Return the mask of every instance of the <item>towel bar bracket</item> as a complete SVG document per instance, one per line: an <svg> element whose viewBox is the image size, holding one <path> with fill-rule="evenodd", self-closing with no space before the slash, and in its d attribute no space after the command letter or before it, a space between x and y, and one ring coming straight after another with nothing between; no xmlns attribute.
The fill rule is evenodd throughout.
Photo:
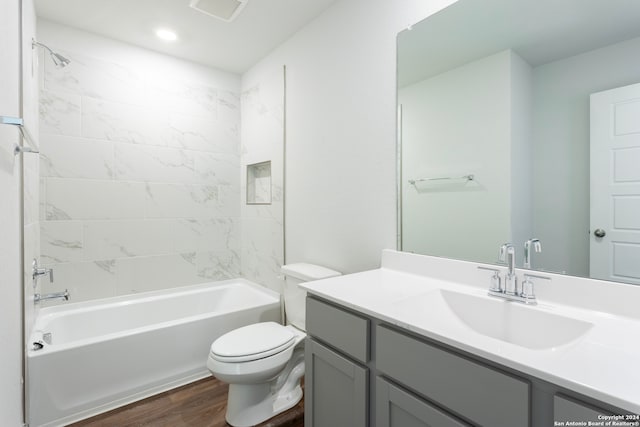
<svg viewBox="0 0 640 427"><path fill-rule="evenodd" d="M24 119L19 117L5 116L0 116L0 124L4 125L17 126L20 133L23 139L27 145L16 145L14 149L14 155L22 153L40 153L36 148L36 144L24 125Z"/></svg>

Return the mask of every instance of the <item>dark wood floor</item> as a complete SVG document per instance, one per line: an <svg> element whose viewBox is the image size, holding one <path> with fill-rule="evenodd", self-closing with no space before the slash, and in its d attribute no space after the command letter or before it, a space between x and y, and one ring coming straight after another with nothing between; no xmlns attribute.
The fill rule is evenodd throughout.
<svg viewBox="0 0 640 427"><path fill-rule="evenodd" d="M225 420L226 404L228 385L212 377L205 379L159 394L140 401L82 421L72 424L73 427L140 427L144 426L161 427L229 427ZM301 402L289 410L259 425L261 427L304 427L304 397Z"/></svg>

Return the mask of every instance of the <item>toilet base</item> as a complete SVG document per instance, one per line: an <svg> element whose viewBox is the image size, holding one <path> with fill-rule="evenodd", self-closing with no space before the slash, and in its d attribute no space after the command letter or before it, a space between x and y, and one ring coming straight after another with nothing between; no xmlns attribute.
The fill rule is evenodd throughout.
<svg viewBox="0 0 640 427"><path fill-rule="evenodd" d="M271 386L268 382L267 384L253 385L231 384L229 387L229 394L227 404L226 420L229 425L236 427L247 427L254 426L293 407L302 399L303 393L299 385L289 392L283 395L274 396L271 392Z"/></svg>
<svg viewBox="0 0 640 427"><path fill-rule="evenodd" d="M293 407L302 399L303 393L300 383L305 367L302 349L296 351L294 355L281 375L273 381L260 384L230 384L228 393L226 419L227 423L235 427L247 427L256 425Z"/></svg>
<svg viewBox="0 0 640 427"><path fill-rule="evenodd" d="M294 390L284 396L280 396L275 400L274 405L274 416L280 413L292 408L298 403L299 403L303 396L303 392L301 386L298 385Z"/></svg>

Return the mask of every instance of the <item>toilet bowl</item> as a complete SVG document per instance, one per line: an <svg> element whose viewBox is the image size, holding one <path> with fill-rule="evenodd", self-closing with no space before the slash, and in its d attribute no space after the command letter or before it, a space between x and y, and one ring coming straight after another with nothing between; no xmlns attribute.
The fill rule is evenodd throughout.
<svg viewBox="0 0 640 427"><path fill-rule="evenodd" d="M229 424L237 427L252 426L294 406L302 398L302 390L300 386L300 379L304 373L303 345L306 334L291 326L283 326L273 322L265 322L242 327L222 336L212 344L207 364L208 368L216 378L229 384L226 419Z"/></svg>
<svg viewBox="0 0 640 427"><path fill-rule="evenodd" d="M226 422L235 427L246 427L258 424L296 405L302 397L301 379L304 374L304 339L307 335L304 331L305 292L298 288L299 283L336 276L341 274L323 267L302 263L283 266L282 271L285 276L284 299L285 311L289 324L284 326L274 322L263 322L241 327L225 334L212 343L206 366L217 379L230 384L227 402Z"/></svg>

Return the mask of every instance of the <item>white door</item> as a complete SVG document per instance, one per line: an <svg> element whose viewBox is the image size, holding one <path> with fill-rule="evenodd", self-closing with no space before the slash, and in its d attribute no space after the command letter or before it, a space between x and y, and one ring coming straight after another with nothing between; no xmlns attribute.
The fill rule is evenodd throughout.
<svg viewBox="0 0 640 427"><path fill-rule="evenodd" d="M591 122L590 232L590 277L595 278L640 284L640 83L619 88L591 94Z"/></svg>

